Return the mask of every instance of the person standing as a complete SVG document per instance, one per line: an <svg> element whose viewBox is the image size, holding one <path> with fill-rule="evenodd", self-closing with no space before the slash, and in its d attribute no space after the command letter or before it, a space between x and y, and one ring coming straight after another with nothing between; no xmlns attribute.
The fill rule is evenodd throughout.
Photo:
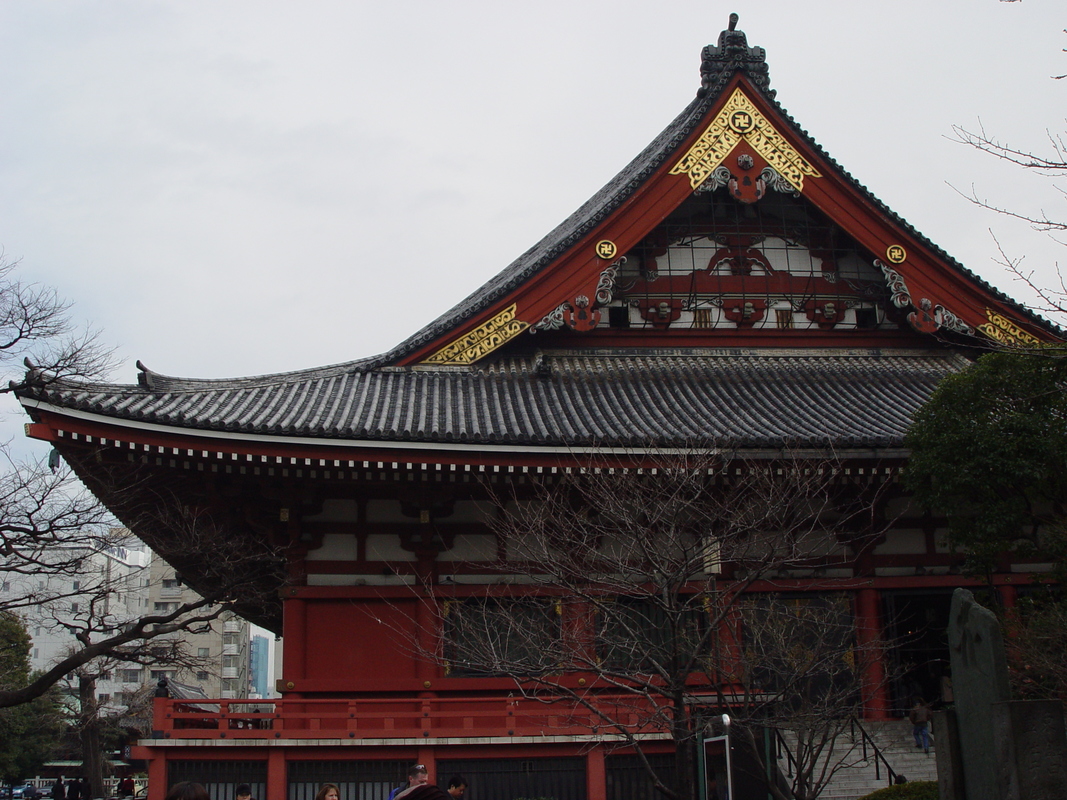
<svg viewBox="0 0 1067 800"><path fill-rule="evenodd" d="M66 800L81 800L81 784L79 779L76 777L68 780L66 787Z"/></svg>
<svg viewBox="0 0 1067 800"><path fill-rule="evenodd" d="M925 753L929 754L929 733L930 709L919 696L916 696L914 704L909 713L909 720L913 726L912 731L916 748L922 748Z"/></svg>
<svg viewBox="0 0 1067 800"><path fill-rule="evenodd" d="M61 778L57 778L51 790L51 796L53 800L66 800L64 785Z"/></svg>
<svg viewBox="0 0 1067 800"><path fill-rule="evenodd" d="M447 792L454 800L461 800L468 786L467 780L462 775L453 775L449 781Z"/></svg>
<svg viewBox="0 0 1067 800"><path fill-rule="evenodd" d="M415 789L429 782L429 775L426 766L421 764L415 764L408 771L408 786L395 788L390 794L388 800L400 800L406 796Z"/></svg>
<svg viewBox="0 0 1067 800"><path fill-rule="evenodd" d="M90 782L88 778L83 777L81 780L81 800L91 800L93 794Z"/></svg>

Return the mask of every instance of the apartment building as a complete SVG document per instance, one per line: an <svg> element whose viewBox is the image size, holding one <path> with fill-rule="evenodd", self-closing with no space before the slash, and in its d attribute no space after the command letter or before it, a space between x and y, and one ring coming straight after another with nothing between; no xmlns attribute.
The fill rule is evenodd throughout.
<svg viewBox="0 0 1067 800"><path fill-rule="evenodd" d="M190 667L162 664L143 671L139 679L155 681L164 676L173 681L202 690L208 697L237 698L247 697L249 693L250 649L250 627L248 622L229 612L207 626L180 633L186 645L186 652L197 662ZM148 606L150 612L165 613L175 610L183 603L195 601L199 596L182 582L180 575L160 557L153 553L151 561Z"/></svg>
<svg viewBox="0 0 1067 800"><path fill-rule="evenodd" d="M32 670L44 670L52 667L76 645L75 632L89 628L103 630L140 617L149 609L149 550L138 540L115 529L108 540L83 539L66 546L54 547L45 557L56 569L45 568L35 575L6 574L0 577L0 592L8 602L23 597L28 603L18 610L32 638L30 661ZM125 707L130 695L139 688L140 681L126 681L128 671L105 663L97 685L98 698L105 713L117 713Z"/></svg>

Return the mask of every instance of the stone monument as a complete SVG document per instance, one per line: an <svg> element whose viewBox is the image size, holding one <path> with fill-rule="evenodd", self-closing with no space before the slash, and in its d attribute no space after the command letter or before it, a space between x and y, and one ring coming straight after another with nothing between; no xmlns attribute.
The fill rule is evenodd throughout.
<svg viewBox="0 0 1067 800"><path fill-rule="evenodd" d="M939 791L942 800L1067 800L1067 749L1062 702L1056 701L1011 701L1006 656L999 623L993 613L977 603L969 590L955 589L950 613L949 638L955 710L935 714L935 728Z"/></svg>
<svg viewBox="0 0 1067 800"><path fill-rule="evenodd" d="M970 800L992 800L996 797L997 762L991 704L1011 700L1006 658L999 622L993 613L976 602L972 593L965 589L956 589L953 595L949 626L949 644L957 728L966 797ZM940 747L936 753L941 760Z"/></svg>

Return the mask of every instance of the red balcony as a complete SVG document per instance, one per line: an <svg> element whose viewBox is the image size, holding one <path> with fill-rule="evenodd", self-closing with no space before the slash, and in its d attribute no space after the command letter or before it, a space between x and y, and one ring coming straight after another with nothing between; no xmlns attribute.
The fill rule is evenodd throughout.
<svg viewBox="0 0 1067 800"><path fill-rule="evenodd" d="M652 702L629 696L599 695L587 698L589 707L562 698L549 702L520 697L468 697L258 700L254 699L230 699L199 701L162 698L155 699L153 739L356 739L395 740L485 737L566 736L616 733L614 726L605 726L604 719L611 719L636 733L653 734L662 730L652 719L655 715Z"/></svg>

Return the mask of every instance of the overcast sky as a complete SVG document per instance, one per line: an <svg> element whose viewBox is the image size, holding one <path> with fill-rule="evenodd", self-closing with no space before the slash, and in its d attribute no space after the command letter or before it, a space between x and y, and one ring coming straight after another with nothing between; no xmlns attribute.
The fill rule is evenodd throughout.
<svg viewBox="0 0 1067 800"><path fill-rule="evenodd" d="M969 205L949 184L1017 209L1067 217L1052 181L1022 174L950 140L953 125L978 126L1016 145L1048 151L1046 130L1063 131L1067 82L1049 77L1067 72L1064 2L973 0L892 3L742 0L733 3L542 0L538 3L454 2L86 1L5 0L0 5L0 244L27 277L54 285L76 304L76 316L99 326L125 362L113 378L133 383L135 358L170 375L220 377L293 370L373 355L393 346L482 284L573 211L644 147L690 101L699 85L699 56L736 10L750 43L765 47L779 101L856 179L966 266L1014 295L1021 293L995 264L991 226L1008 250L1048 277L1065 250L1042 235Z"/></svg>

